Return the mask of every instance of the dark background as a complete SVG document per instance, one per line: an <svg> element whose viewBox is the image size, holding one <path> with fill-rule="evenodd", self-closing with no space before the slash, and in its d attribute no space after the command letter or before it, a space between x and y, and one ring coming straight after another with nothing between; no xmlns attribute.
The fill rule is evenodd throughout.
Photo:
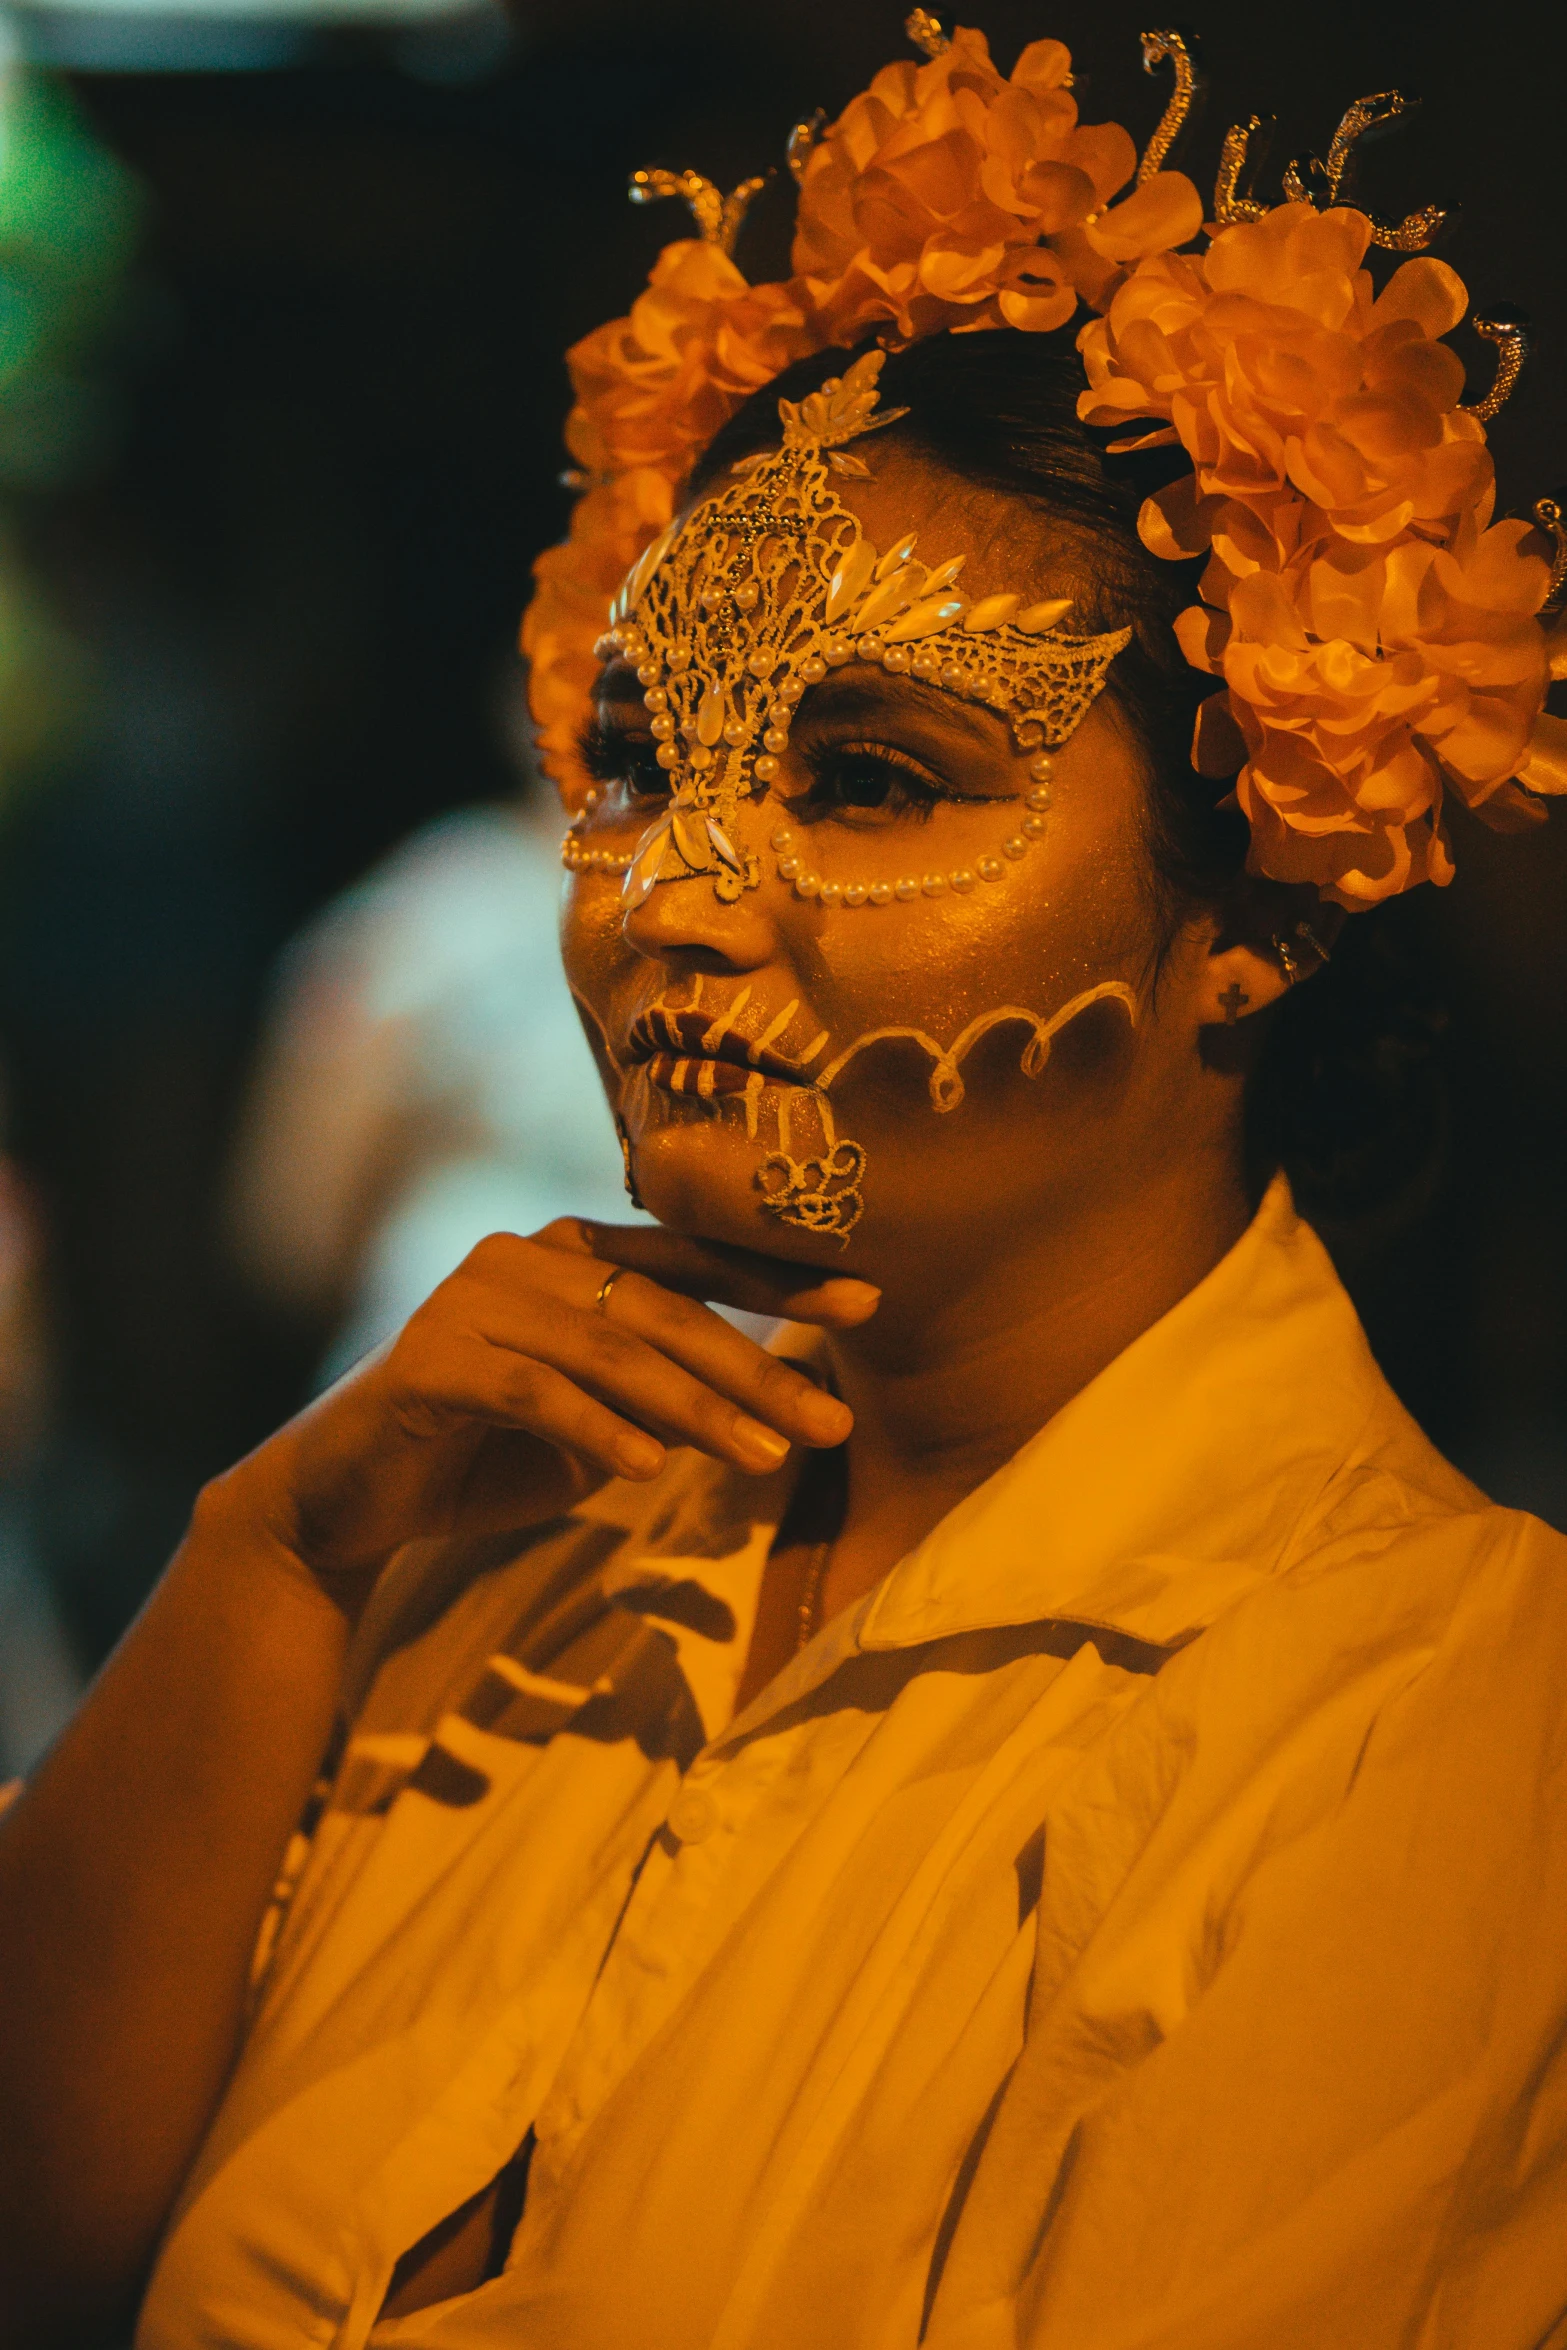
<svg viewBox="0 0 1567 2350"><path fill-rule="evenodd" d="M267 1319L226 1266L217 1207L224 1152L271 963L300 920L424 817L511 786L495 712L534 553L564 529L559 447L566 344L632 299L659 244L687 230L675 208L631 212L622 191L633 166L692 164L726 185L775 159L796 116L842 103L904 45L901 5L796 0L787 8L549 0L518 15L509 52L478 37L317 34L272 71L73 72L70 81L100 137L140 175L148 205L133 295L101 362L119 389L112 451L81 484L19 505L29 557L93 662L94 721L73 755L11 806L0 834L0 1057L9 1075L11 1137L46 1217L56 1406L39 1484L42 1539L83 1651L100 1651L172 1542L198 1481L265 1432L297 1399L323 1333ZM1449 993L1454 1138L1444 1182L1418 1221L1353 1275L1375 1347L1398 1388L1435 1439L1499 1493L1567 1522L1567 1250L1560 1182L1567 1051L1567 822L1542 839L1502 840L1462 827L1457 886L1397 906L1395 919ZM1272 165L1325 143L1350 98L1395 84L1425 98L1415 123L1367 152L1360 193L1393 216L1435 199L1458 213L1439 247L1483 303L1506 298L1534 314L1539 354L1493 434L1505 510L1567 479L1567 299L1558 262L1560 77L1522 10L1471 11L1190 6L1213 86L1201 131L1178 158L1208 188L1224 125L1252 110L1280 118ZM1140 10L1068 0L1051 14L999 0L982 17L999 63L1047 31L1073 46L1084 115L1151 131L1168 89L1139 71ZM786 174L758 203L739 257L756 278L782 272L791 210ZM1492 355L1460 335L1482 389Z"/></svg>

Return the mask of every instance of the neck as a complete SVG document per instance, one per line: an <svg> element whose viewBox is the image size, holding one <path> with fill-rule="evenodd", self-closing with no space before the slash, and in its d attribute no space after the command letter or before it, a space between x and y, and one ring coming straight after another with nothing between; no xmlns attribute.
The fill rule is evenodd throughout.
<svg viewBox="0 0 1567 2350"><path fill-rule="evenodd" d="M1096 1197L1064 1223L1019 1239L950 1288L888 1286L874 1321L831 1342L838 1388L856 1416L848 1451L847 1506L832 1565L835 1608L870 1587L962 1498L988 1477L1129 1345L1200 1282L1243 1233L1251 1213L1238 1164L1228 1154L1194 1170L1190 1161L1144 1182L1127 1198Z"/></svg>

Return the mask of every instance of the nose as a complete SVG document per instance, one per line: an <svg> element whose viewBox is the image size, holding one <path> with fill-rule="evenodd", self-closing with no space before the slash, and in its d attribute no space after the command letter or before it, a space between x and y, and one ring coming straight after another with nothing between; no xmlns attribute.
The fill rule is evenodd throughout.
<svg viewBox="0 0 1567 2350"><path fill-rule="evenodd" d="M719 897L712 872L659 880L628 904L621 923L628 945L648 959L704 970L750 971L761 968L777 955L778 943L765 889L744 886L732 901Z"/></svg>

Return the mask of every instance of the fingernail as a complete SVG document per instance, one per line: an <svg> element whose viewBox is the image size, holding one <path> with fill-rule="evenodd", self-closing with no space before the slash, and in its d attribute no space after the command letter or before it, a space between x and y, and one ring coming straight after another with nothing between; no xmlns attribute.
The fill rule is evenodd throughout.
<svg viewBox="0 0 1567 2350"><path fill-rule="evenodd" d="M654 1438L638 1433L630 1433L618 1439L615 1448L615 1457L622 1474L638 1478L651 1477L662 1468L665 1458L664 1448Z"/></svg>
<svg viewBox="0 0 1567 2350"><path fill-rule="evenodd" d="M786 1457L790 1448L788 1440L769 1427L741 1413L736 1416L732 1431L732 1440L737 1450L748 1457L751 1463L761 1468L770 1469L777 1467Z"/></svg>
<svg viewBox="0 0 1567 2350"><path fill-rule="evenodd" d="M827 1308L835 1317L858 1321L868 1318L880 1305L882 1293L878 1286L851 1277L835 1277L819 1285L813 1301L819 1308Z"/></svg>
<svg viewBox="0 0 1567 2350"><path fill-rule="evenodd" d="M799 1400L799 1417L808 1432L831 1443L841 1442L852 1430L853 1416L848 1406L839 1399L820 1390L808 1390Z"/></svg>

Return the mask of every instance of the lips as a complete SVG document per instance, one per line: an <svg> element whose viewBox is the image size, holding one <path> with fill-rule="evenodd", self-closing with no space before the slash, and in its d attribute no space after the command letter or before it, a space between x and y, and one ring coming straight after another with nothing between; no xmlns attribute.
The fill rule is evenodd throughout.
<svg viewBox="0 0 1567 2350"><path fill-rule="evenodd" d="M772 1078L795 1084L810 1084L810 1077L796 1062L767 1045L754 1043L723 1026L722 1020L697 1011L676 1011L657 1004L633 1021L627 1041L629 1059L645 1065L650 1082L670 1092L694 1094L704 1099L741 1093L760 1078Z"/></svg>

